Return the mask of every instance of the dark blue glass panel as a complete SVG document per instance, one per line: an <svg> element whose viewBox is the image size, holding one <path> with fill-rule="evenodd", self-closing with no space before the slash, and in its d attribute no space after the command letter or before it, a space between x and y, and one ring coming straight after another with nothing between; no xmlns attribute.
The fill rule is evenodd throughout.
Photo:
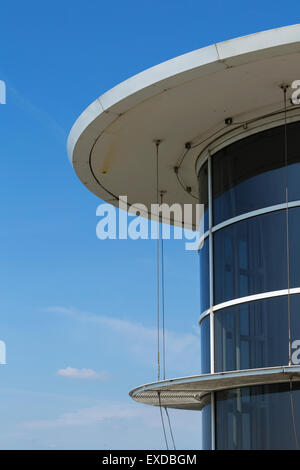
<svg viewBox="0 0 300 470"><path fill-rule="evenodd" d="M200 204L204 204L204 231L207 231L209 226L209 220L208 199L208 162L206 161L202 166L199 173L199 202Z"/></svg>
<svg viewBox="0 0 300 470"><path fill-rule="evenodd" d="M226 308L215 312L215 366L216 372L224 371L288 365L289 356L288 335L288 303L287 296L278 297L255 301ZM291 298L293 302L291 307L294 331L294 336L300 334L300 312L296 305L300 306L300 296L294 294Z"/></svg>
<svg viewBox="0 0 300 470"><path fill-rule="evenodd" d="M300 287L300 207L296 208L288 209L289 232L289 241L290 263L290 281L291 287Z"/></svg>
<svg viewBox="0 0 300 470"><path fill-rule="evenodd" d="M200 372L201 374L210 373L210 321L210 317L208 316L201 321L200 326Z"/></svg>
<svg viewBox="0 0 300 470"><path fill-rule="evenodd" d="M213 184L213 208L215 225L225 220L247 212L285 202L286 195L285 191L286 185L285 151L284 140L284 125L255 134L236 142L217 152L212 158ZM289 124L287 129L288 145L289 201L300 200L300 153L299 146L300 122Z"/></svg>
<svg viewBox="0 0 300 470"><path fill-rule="evenodd" d="M209 270L209 242L207 238L199 252L200 270L200 312L202 313L210 307L210 293Z"/></svg>
<svg viewBox="0 0 300 470"><path fill-rule="evenodd" d="M217 231L214 235L214 304L253 294L283 289L287 289L286 222L286 211L281 210L241 221ZM297 259L300 259L297 254L299 249L295 243L291 243L291 251ZM291 217L290 231L292 235L294 221Z"/></svg>
<svg viewBox="0 0 300 470"><path fill-rule="evenodd" d="M292 353L292 363L295 365L300 365L300 295L296 294L290 296L291 323L291 331Z"/></svg>
<svg viewBox="0 0 300 470"><path fill-rule="evenodd" d="M224 391L216 393L216 448L230 450L292 450L297 449L297 433L299 436L300 410L300 383L292 383L292 391L289 383L249 387ZM296 434L295 436L292 414L292 404L293 402L296 427Z"/></svg>
<svg viewBox="0 0 300 470"><path fill-rule="evenodd" d="M202 409L201 413L202 427L201 431L202 441L202 450L211 450L211 411L210 396L206 396L209 401L209 403Z"/></svg>

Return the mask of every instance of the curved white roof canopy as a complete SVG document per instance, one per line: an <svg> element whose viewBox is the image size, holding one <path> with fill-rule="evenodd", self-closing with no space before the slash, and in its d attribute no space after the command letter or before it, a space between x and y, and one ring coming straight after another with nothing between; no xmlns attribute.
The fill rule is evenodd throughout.
<svg viewBox="0 0 300 470"><path fill-rule="evenodd" d="M282 109L283 103L281 84L300 79L300 25L293 25L215 44L178 57L151 68L123 82L94 101L75 122L68 139L68 154L74 168L81 181L95 194L114 205L118 205L117 196L127 195L129 204L142 203L148 206L155 201L155 139L161 139L160 152L159 189L166 191L163 201L171 204L177 201L181 204L198 202L179 183L174 171L185 151L185 143L190 142L193 146L206 138L205 142L190 150L180 168L180 178L184 186L189 186L195 196L199 193L195 167L198 155L214 136L224 133L224 119L232 116L233 122L245 121Z"/></svg>
<svg viewBox="0 0 300 470"><path fill-rule="evenodd" d="M300 381L300 366L281 366L277 367L233 371L171 379L166 380L140 386L134 389L130 392L130 396L136 401L145 404L157 406L161 405L170 408L187 409L191 410L202 409L205 405L209 403L209 394L213 392L257 385L281 383Z"/></svg>

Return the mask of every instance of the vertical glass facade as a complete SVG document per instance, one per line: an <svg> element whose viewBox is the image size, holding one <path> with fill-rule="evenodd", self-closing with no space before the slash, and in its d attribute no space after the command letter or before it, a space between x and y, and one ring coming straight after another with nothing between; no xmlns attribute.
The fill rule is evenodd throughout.
<svg viewBox="0 0 300 470"><path fill-rule="evenodd" d="M201 373L217 372L289 365L289 324L292 341L300 340L300 148L297 141L300 134L300 122L287 124L288 152L286 165L285 144L285 127L280 126L260 132L233 143L211 156L211 165L204 163L199 172L200 196L208 214L208 205L212 206L212 221L206 215L206 222L209 232L200 255L201 309L200 335L201 343ZM292 420L291 402L297 411L295 421L300 433L300 385L277 384L233 389L215 393L214 410L211 404L203 414L203 448L207 448L208 442L206 434L212 431L207 415L213 416L215 424L215 445L217 449L294 449L296 445ZM213 345L210 340L211 320L213 325ZM209 269L209 259L212 255L213 273ZM204 197L210 187L211 201ZM213 371L210 364L212 352L214 356ZM289 205L287 210L286 197L287 193ZM210 278L213 284L211 291L209 283Z"/></svg>
<svg viewBox="0 0 300 470"><path fill-rule="evenodd" d="M241 388L216 393L216 448L230 450L275 450L279 449L290 450L298 449L297 435L294 431L294 422L299 428L300 418L300 383L294 384L285 383Z"/></svg>
<svg viewBox="0 0 300 470"><path fill-rule="evenodd" d="M283 125L250 136L234 143L222 149L212 157L213 220L215 226L221 222L245 213L279 204L285 202L286 198L285 138L285 130ZM288 143L288 157L289 201L300 200L300 187L299 183L300 173L300 161L299 138L300 124L296 122L288 125L287 131Z"/></svg>
<svg viewBox="0 0 300 470"><path fill-rule="evenodd" d="M228 226L214 233L214 303L216 304L250 295L287 288L287 267L285 210L282 210L250 218Z"/></svg>
<svg viewBox="0 0 300 470"><path fill-rule="evenodd" d="M288 329L287 296L272 298L245 303L222 309L215 313L215 372L277 366L288 364Z"/></svg>
<svg viewBox="0 0 300 470"><path fill-rule="evenodd" d="M202 449L205 450L210 450L211 448L211 435L212 437L211 430L211 407L210 398L208 395L206 398L207 403L201 412L202 414Z"/></svg>
<svg viewBox="0 0 300 470"><path fill-rule="evenodd" d="M206 316L200 324L200 373L202 374L206 374L211 372L210 361L210 320L209 316Z"/></svg>
<svg viewBox="0 0 300 470"><path fill-rule="evenodd" d="M201 294L200 301L200 311L203 312L209 308L210 304L210 287L209 264L209 244L206 239L199 253L200 267L200 290Z"/></svg>

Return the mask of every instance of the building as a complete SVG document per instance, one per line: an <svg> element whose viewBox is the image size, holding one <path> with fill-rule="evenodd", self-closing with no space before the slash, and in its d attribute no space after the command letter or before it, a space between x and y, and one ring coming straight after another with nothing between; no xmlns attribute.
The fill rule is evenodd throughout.
<svg viewBox="0 0 300 470"><path fill-rule="evenodd" d="M298 352L300 341L300 108L297 100L297 82L300 78L300 25L294 25L216 44L181 56L152 68L122 83L100 97L84 111L72 128L68 142L68 152L75 171L87 188L103 199L118 206L118 195L128 195L128 202L141 202L148 206L155 201L154 156L154 141L161 139L159 170L159 190L164 192L164 203L196 204L198 198L205 206L205 240L200 252L201 310L200 314L201 366L198 376L162 380L138 387L130 392L135 401L173 408L201 410L203 449L298 449L300 436L300 369Z"/></svg>

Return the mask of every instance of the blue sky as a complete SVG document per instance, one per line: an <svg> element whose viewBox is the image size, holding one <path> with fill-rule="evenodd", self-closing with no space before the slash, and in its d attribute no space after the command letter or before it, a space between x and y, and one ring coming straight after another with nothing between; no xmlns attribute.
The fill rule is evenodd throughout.
<svg viewBox="0 0 300 470"><path fill-rule="evenodd" d="M217 1L211 2L166 0L112 1L17 1L1 2L0 55L0 80L5 80L7 87L7 105L0 105L0 133L1 167L0 179L1 229L0 234L1 290L0 339L7 344L7 364L0 366L0 449L87 449L164 448L158 410L136 404L127 395L132 387L156 379L155 323L155 241L101 241L96 238L96 208L100 201L83 186L74 174L66 155L67 135L75 119L97 97L123 80L149 67L176 56L222 40L299 22L299 15L293 4L284 8L280 1ZM167 356L167 377L196 374L200 363L197 321L199 316L199 283L198 258L195 252L184 251L183 241L167 241L165 245ZM201 431L199 413L170 411L177 448L199 448ZM94 370L95 378L74 378L76 372L64 373L66 368Z"/></svg>

